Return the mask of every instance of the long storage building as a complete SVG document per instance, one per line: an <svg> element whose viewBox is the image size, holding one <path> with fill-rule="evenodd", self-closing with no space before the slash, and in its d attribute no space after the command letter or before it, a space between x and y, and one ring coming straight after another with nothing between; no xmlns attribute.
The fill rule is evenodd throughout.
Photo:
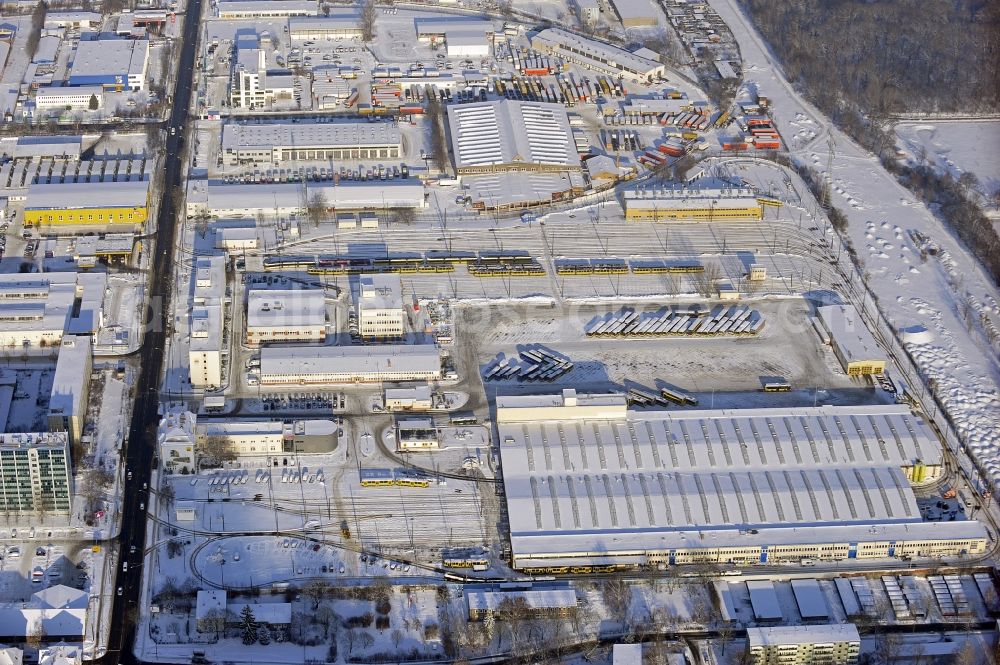
<svg viewBox="0 0 1000 665"><path fill-rule="evenodd" d="M223 127L222 149L225 162L230 165L245 164L278 164L283 162L301 160L330 162L373 159L395 159L400 157L402 147L400 131L396 124L386 122L378 123L345 121L337 122L269 123L261 124L230 123Z"/></svg>
<svg viewBox="0 0 1000 665"><path fill-rule="evenodd" d="M692 182L628 190L624 192L624 205L626 221L669 221L760 220L764 217L763 205L758 199L755 191L749 187L739 187L713 180L697 180Z"/></svg>
<svg viewBox="0 0 1000 665"><path fill-rule="evenodd" d="M610 396L564 396L561 403L548 396L497 399L497 421L514 567L521 570L558 572L605 567L706 562L729 565L820 560L974 556L986 551L986 531L975 521L923 522L910 481L927 482L941 474L941 449L927 425L904 406L876 406L635 412L614 406Z"/></svg>
<svg viewBox="0 0 1000 665"><path fill-rule="evenodd" d="M61 233L84 232L137 232L142 230L148 215L149 180L122 182L33 184L28 186L24 212L24 225L28 227L39 227L43 232L51 230Z"/></svg>
<svg viewBox="0 0 1000 665"><path fill-rule="evenodd" d="M260 382L264 386L335 384L373 382L387 382L437 379L441 377L441 365L439 352L434 345L375 345L369 346L293 346L265 347L261 349Z"/></svg>

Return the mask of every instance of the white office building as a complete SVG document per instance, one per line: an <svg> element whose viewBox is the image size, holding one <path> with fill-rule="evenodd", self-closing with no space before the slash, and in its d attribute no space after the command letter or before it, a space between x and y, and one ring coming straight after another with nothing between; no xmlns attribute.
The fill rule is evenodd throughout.
<svg viewBox="0 0 1000 665"><path fill-rule="evenodd" d="M181 473L186 474L193 473L196 468L196 429L197 419L195 414L183 408L169 410L160 422L157 436L159 456L162 467L169 473Z"/></svg>
<svg viewBox="0 0 1000 665"><path fill-rule="evenodd" d="M35 106L38 111L65 110L79 111L84 110L96 110L102 108L104 104L104 88L100 86L87 86L73 87L67 86L65 87L40 87L35 94ZM96 109L90 108L96 103Z"/></svg>
<svg viewBox="0 0 1000 665"><path fill-rule="evenodd" d="M396 274L372 274L361 276L357 301L358 328L360 336L366 339L386 339L403 337L405 329L405 312L403 308L401 279Z"/></svg>
<svg viewBox="0 0 1000 665"><path fill-rule="evenodd" d="M220 255L208 257L198 257L195 264L192 303L190 310L190 333L189 364L190 380L193 388L208 389L218 388L222 385L223 349L223 323L226 304L225 256Z"/></svg>
<svg viewBox="0 0 1000 665"><path fill-rule="evenodd" d="M64 334L93 335L103 323L103 305L107 276L101 273L48 272L27 274L15 273L0 275L0 355L54 350L60 346Z"/></svg>
<svg viewBox="0 0 1000 665"><path fill-rule="evenodd" d="M324 342L327 332L325 294L322 290L315 289L287 290L253 289L248 294L246 333L246 344L253 347L272 342Z"/></svg>
<svg viewBox="0 0 1000 665"><path fill-rule="evenodd" d="M92 363L91 339L85 336L67 335L62 338L53 379L53 384L49 404L48 422L50 431L63 431L68 433L72 444L81 441L86 416Z"/></svg>

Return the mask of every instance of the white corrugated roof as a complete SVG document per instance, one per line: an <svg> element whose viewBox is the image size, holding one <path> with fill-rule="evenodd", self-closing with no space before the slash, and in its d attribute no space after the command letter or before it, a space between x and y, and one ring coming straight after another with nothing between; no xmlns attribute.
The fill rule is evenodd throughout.
<svg viewBox="0 0 1000 665"><path fill-rule="evenodd" d="M565 109L558 104L498 100L486 102L448 106L448 113L457 168L500 165L561 165L571 169L580 169L580 160Z"/></svg>
<svg viewBox="0 0 1000 665"><path fill-rule="evenodd" d="M895 525L918 529L921 516L909 484L900 468L917 462L940 463L940 450L925 424L902 406L879 406L629 413L626 419L498 423L505 487L515 550L555 547L562 538L579 541L573 548L611 547L608 541L654 546L665 541L685 541L684 532L717 532L713 537L740 542L739 529L816 528L840 526Z"/></svg>

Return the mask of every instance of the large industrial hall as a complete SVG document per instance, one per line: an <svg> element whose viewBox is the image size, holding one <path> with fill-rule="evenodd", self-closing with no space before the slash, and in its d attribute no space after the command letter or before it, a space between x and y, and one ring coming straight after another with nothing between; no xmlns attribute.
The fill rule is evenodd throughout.
<svg viewBox="0 0 1000 665"><path fill-rule="evenodd" d="M923 522L911 485L932 481L941 473L941 453L930 429L905 406L875 406L639 412L627 410L623 395L577 395L570 389L561 395L498 397L497 421L511 534L512 559L516 569L560 571L564 568L672 563L750 564L800 560L973 555L986 550L986 532L975 521Z"/></svg>

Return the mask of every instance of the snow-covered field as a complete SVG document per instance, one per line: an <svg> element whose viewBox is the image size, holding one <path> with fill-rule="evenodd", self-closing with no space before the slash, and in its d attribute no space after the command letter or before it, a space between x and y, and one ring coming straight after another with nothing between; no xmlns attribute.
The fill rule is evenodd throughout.
<svg viewBox="0 0 1000 665"><path fill-rule="evenodd" d="M957 179L963 172L972 172L978 177L981 191L988 196L1000 190L1000 127L1000 120L960 120L950 121L935 120L924 122L904 122L897 125L895 129L900 148L911 158L923 156L941 170L950 173Z"/></svg>

